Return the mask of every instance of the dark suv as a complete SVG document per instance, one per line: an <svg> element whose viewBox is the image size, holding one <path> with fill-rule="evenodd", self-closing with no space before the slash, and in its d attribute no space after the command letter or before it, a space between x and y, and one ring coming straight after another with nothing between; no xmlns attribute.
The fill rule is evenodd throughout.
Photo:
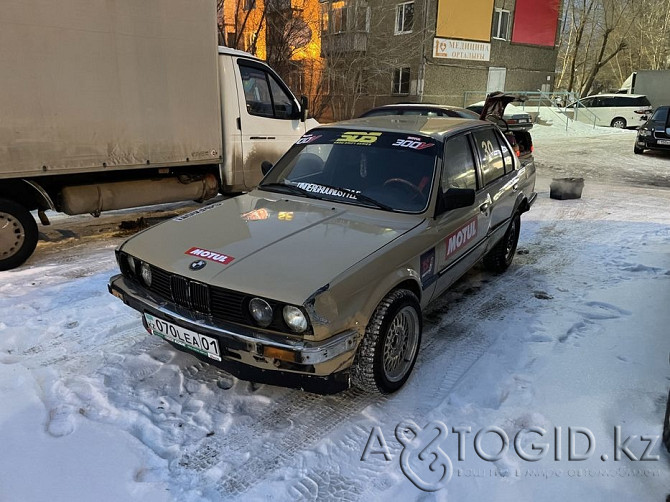
<svg viewBox="0 0 670 502"><path fill-rule="evenodd" d="M659 106L653 113L651 117L639 128L634 149L634 153L641 154L647 149L670 150L670 106Z"/></svg>

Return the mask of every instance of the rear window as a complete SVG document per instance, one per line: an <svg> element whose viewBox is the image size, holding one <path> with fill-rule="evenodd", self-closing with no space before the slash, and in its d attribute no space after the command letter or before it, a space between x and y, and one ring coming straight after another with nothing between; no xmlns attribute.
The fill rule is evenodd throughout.
<svg viewBox="0 0 670 502"><path fill-rule="evenodd" d="M639 96L641 97L633 98L634 102L635 101L634 105L637 106L651 106L650 102L646 96Z"/></svg>
<svg viewBox="0 0 670 502"><path fill-rule="evenodd" d="M604 106L625 107L639 107L650 106L650 103L646 96L632 97L628 96L618 96L614 98L605 98L609 100L613 100L613 104L609 104Z"/></svg>

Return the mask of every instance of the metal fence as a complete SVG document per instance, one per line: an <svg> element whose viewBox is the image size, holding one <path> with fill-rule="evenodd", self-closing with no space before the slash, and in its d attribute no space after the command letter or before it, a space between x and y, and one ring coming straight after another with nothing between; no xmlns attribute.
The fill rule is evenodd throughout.
<svg viewBox="0 0 670 502"><path fill-rule="evenodd" d="M503 91L507 94L518 95L521 99L520 103L515 101L514 105L530 113L536 123L542 111L564 124L567 131L575 120L592 125L595 129L597 116L578 101L580 97L577 93L564 91L543 92L539 91ZM464 96L464 107L485 100L487 93L482 91L465 91Z"/></svg>

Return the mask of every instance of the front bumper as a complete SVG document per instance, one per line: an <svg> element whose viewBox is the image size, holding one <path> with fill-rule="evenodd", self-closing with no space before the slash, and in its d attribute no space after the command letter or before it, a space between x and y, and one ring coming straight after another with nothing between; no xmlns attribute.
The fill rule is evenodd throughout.
<svg viewBox="0 0 670 502"><path fill-rule="evenodd" d="M670 144L668 145L659 144L657 140L663 138L648 137L637 136L636 143L638 147L646 149L663 150L670 150ZM670 140L670 138L664 140L666 141Z"/></svg>
<svg viewBox="0 0 670 502"><path fill-rule="evenodd" d="M221 361L212 359L170 342L177 349L186 351L209 363L220 367L241 379L307 390L320 393L332 393L341 391L349 386L348 370L353 358L358 336L357 331L346 331L333 336L324 341L317 342L266 333L252 328L230 323L215 322L207 316L190 311L155 295L119 274L111 278L108 286L109 292L140 313L147 313L192 331L217 339L221 348ZM267 356L267 348L285 354L279 359ZM146 320L143 315L143 323L147 329Z"/></svg>

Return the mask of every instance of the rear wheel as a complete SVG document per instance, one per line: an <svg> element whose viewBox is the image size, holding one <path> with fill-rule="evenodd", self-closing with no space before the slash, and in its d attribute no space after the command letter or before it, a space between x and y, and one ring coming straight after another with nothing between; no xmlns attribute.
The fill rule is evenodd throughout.
<svg viewBox="0 0 670 502"><path fill-rule="evenodd" d="M515 255L519 236L520 226L520 219L519 215L515 215L512 220L504 236L489 252L484 258L484 264L488 270L498 273L502 273L510 266Z"/></svg>
<svg viewBox="0 0 670 502"><path fill-rule="evenodd" d="M351 370L351 380L354 385L368 392L386 394L394 392L402 387L409 377L416 360L420 344L422 328L422 319L420 307L417 297L410 290L398 289L388 294L377 307L366 329L365 335L356 355Z"/></svg>
<svg viewBox="0 0 670 502"><path fill-rule="evenodd" d="M621 117L617 117L613 119L611 123L611 127L618 128L625 128L627 124L626 120Z"/></svg>
<svg viewBox="0 0 670 502"><path fill-rule="evenodd" d="M13 201L6 199L0 199L0 270L8 270L19 266L31 256L37 244L38 236L38 230L35 220L27 209Z"/></svg>

